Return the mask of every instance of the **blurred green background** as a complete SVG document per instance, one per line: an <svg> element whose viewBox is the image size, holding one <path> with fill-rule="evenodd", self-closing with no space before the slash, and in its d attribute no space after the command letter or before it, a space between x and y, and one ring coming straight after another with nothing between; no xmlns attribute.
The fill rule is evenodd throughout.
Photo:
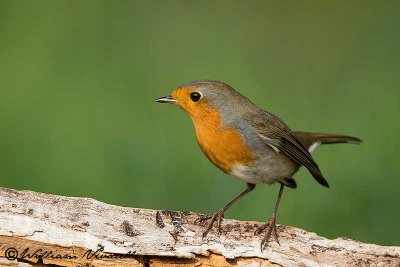
<svg viewBox="0 0 400 267"><path fill-rule="evenodd" d="M400 1L106 1L2 1L0 7L0 186L72 196L83 196L118 205L156 209L189 210L204 213L216 211L244 189L244 183L223 173L208 161L197 146L192 123L185 113L172 106L155 104L155 98L169 94L173 88L188 81L207 78L226 81L260 106L284 119L292 129L349 134L361 137L365 142L361 145L339 145L322 147L313 154L331 185L330 190L320 187L304 168L297 174L298 190L285 190L278 216L278 223L299 227L330 238L344 236L384 245L400 245L400 166L399 161L400 71ZM278 186L261 185L226 213L227 218L264 221L270 216L278 191Z"/></svg>

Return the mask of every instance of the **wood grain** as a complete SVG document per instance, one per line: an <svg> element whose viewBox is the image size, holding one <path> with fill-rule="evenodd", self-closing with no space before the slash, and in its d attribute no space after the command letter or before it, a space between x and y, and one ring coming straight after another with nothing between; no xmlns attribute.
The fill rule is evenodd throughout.
<svg viewBox="0 0 400 267"><path fill-rule="evenodd" d="M223 235L218 236L215 230L209 233L207 239L202 240L203 225L199 225L194 222L202 215L192 212L162 211L114 206L87 198L67 197L34 192L0 188L0 266L30 266L35 263L52 264L60 266L218 266L244 265L261 266L400 266L400 247L392 247L367 244L345 238L330 240L294 227L280 226L280 245L274 242L262 253L260 249L260 237L254 235L255 228L262 222L251 222L223 219ZM6 252L16 256L16 260L10 261L5 258Z"/></svg>

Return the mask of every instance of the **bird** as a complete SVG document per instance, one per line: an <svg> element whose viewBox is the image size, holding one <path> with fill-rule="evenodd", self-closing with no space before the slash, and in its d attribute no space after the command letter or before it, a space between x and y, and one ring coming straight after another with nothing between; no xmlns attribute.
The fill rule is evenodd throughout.
<svg viewBox="0 0 400 267"><path fill-rule="evenodd" d="M210 220L202 236L204 240L216 221L217 233L221 235L221 225L224 214L232 205L255 188L257 184L268 184L279 183L280 187L277 199L272 214L266 223L256 229L255 234L260 234L265 230L265 234L261 242L261 251L265 249L273 236L275 240L279 245L276 218L284 187L296 188L297 184L293 176L301 166L305 167L316 181L324 187L329 187L328 183L311 154L321 144L352 143L358 144L362 142L360 138L344 135L319 133L315 132L293 131L277 116L256 106L253 102L226 83L218 80L196 80L184 84L174 89L169 96L157 98L155 102L172 104L182 109L189 115L193 122L198 145L207 158L217 167L224 172L245 182L246 189L216 212L202 217L200 221Z"/></svg>

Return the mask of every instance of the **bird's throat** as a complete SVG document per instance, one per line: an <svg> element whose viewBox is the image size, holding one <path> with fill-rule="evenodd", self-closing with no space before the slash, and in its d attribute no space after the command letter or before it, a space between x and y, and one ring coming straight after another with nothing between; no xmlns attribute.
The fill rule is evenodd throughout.
<svg viewBox="0 0 400 267"><path fill-rule="evenodd" d="M218 111L214 110L209 110L201 116L191 116L195 126L197 140L201 149L208 159L224 172L230 173L233 167L238 164L247 165L252 165L254 162L254 157L250 149L246 144L240 132L232 128L228 129L224 128Z"/></svg>

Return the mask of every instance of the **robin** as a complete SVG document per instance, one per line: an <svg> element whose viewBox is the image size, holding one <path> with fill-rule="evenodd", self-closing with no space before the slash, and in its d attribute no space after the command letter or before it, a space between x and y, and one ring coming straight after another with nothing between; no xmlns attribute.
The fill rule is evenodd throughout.
<svg viewBox="0 0 400 267"><path fill-rule="evenodd" d="M221 234L221 223L225 212L237 201L255 188L256 184L262 183L271 184L277 182L281 184L274 210L267 223L257 229L255 234L261 234L265 229L265 235L261 242L261 251L265 248L273 234L275 240L279 244L278 236L276 228L276 215L284 187L296 188L297 184L293 177L298 170L300 166L305 166L318 183L326 187L330 187L310 153L321 144L348 143L361 143L360 138L342 135L293 131L278 117L258 107L229 85L221 81L207 80L200 80L187 83L174 90L170 96L158 98L155 102L164 103L170 103L181 108L188 113L194 124L198 145L209 160L224 172L238 178L247 184L246 189L226 205L215 213L205 216L202 220L211 219L203 234L204 239L216 221L218 233Z"/></svg>

